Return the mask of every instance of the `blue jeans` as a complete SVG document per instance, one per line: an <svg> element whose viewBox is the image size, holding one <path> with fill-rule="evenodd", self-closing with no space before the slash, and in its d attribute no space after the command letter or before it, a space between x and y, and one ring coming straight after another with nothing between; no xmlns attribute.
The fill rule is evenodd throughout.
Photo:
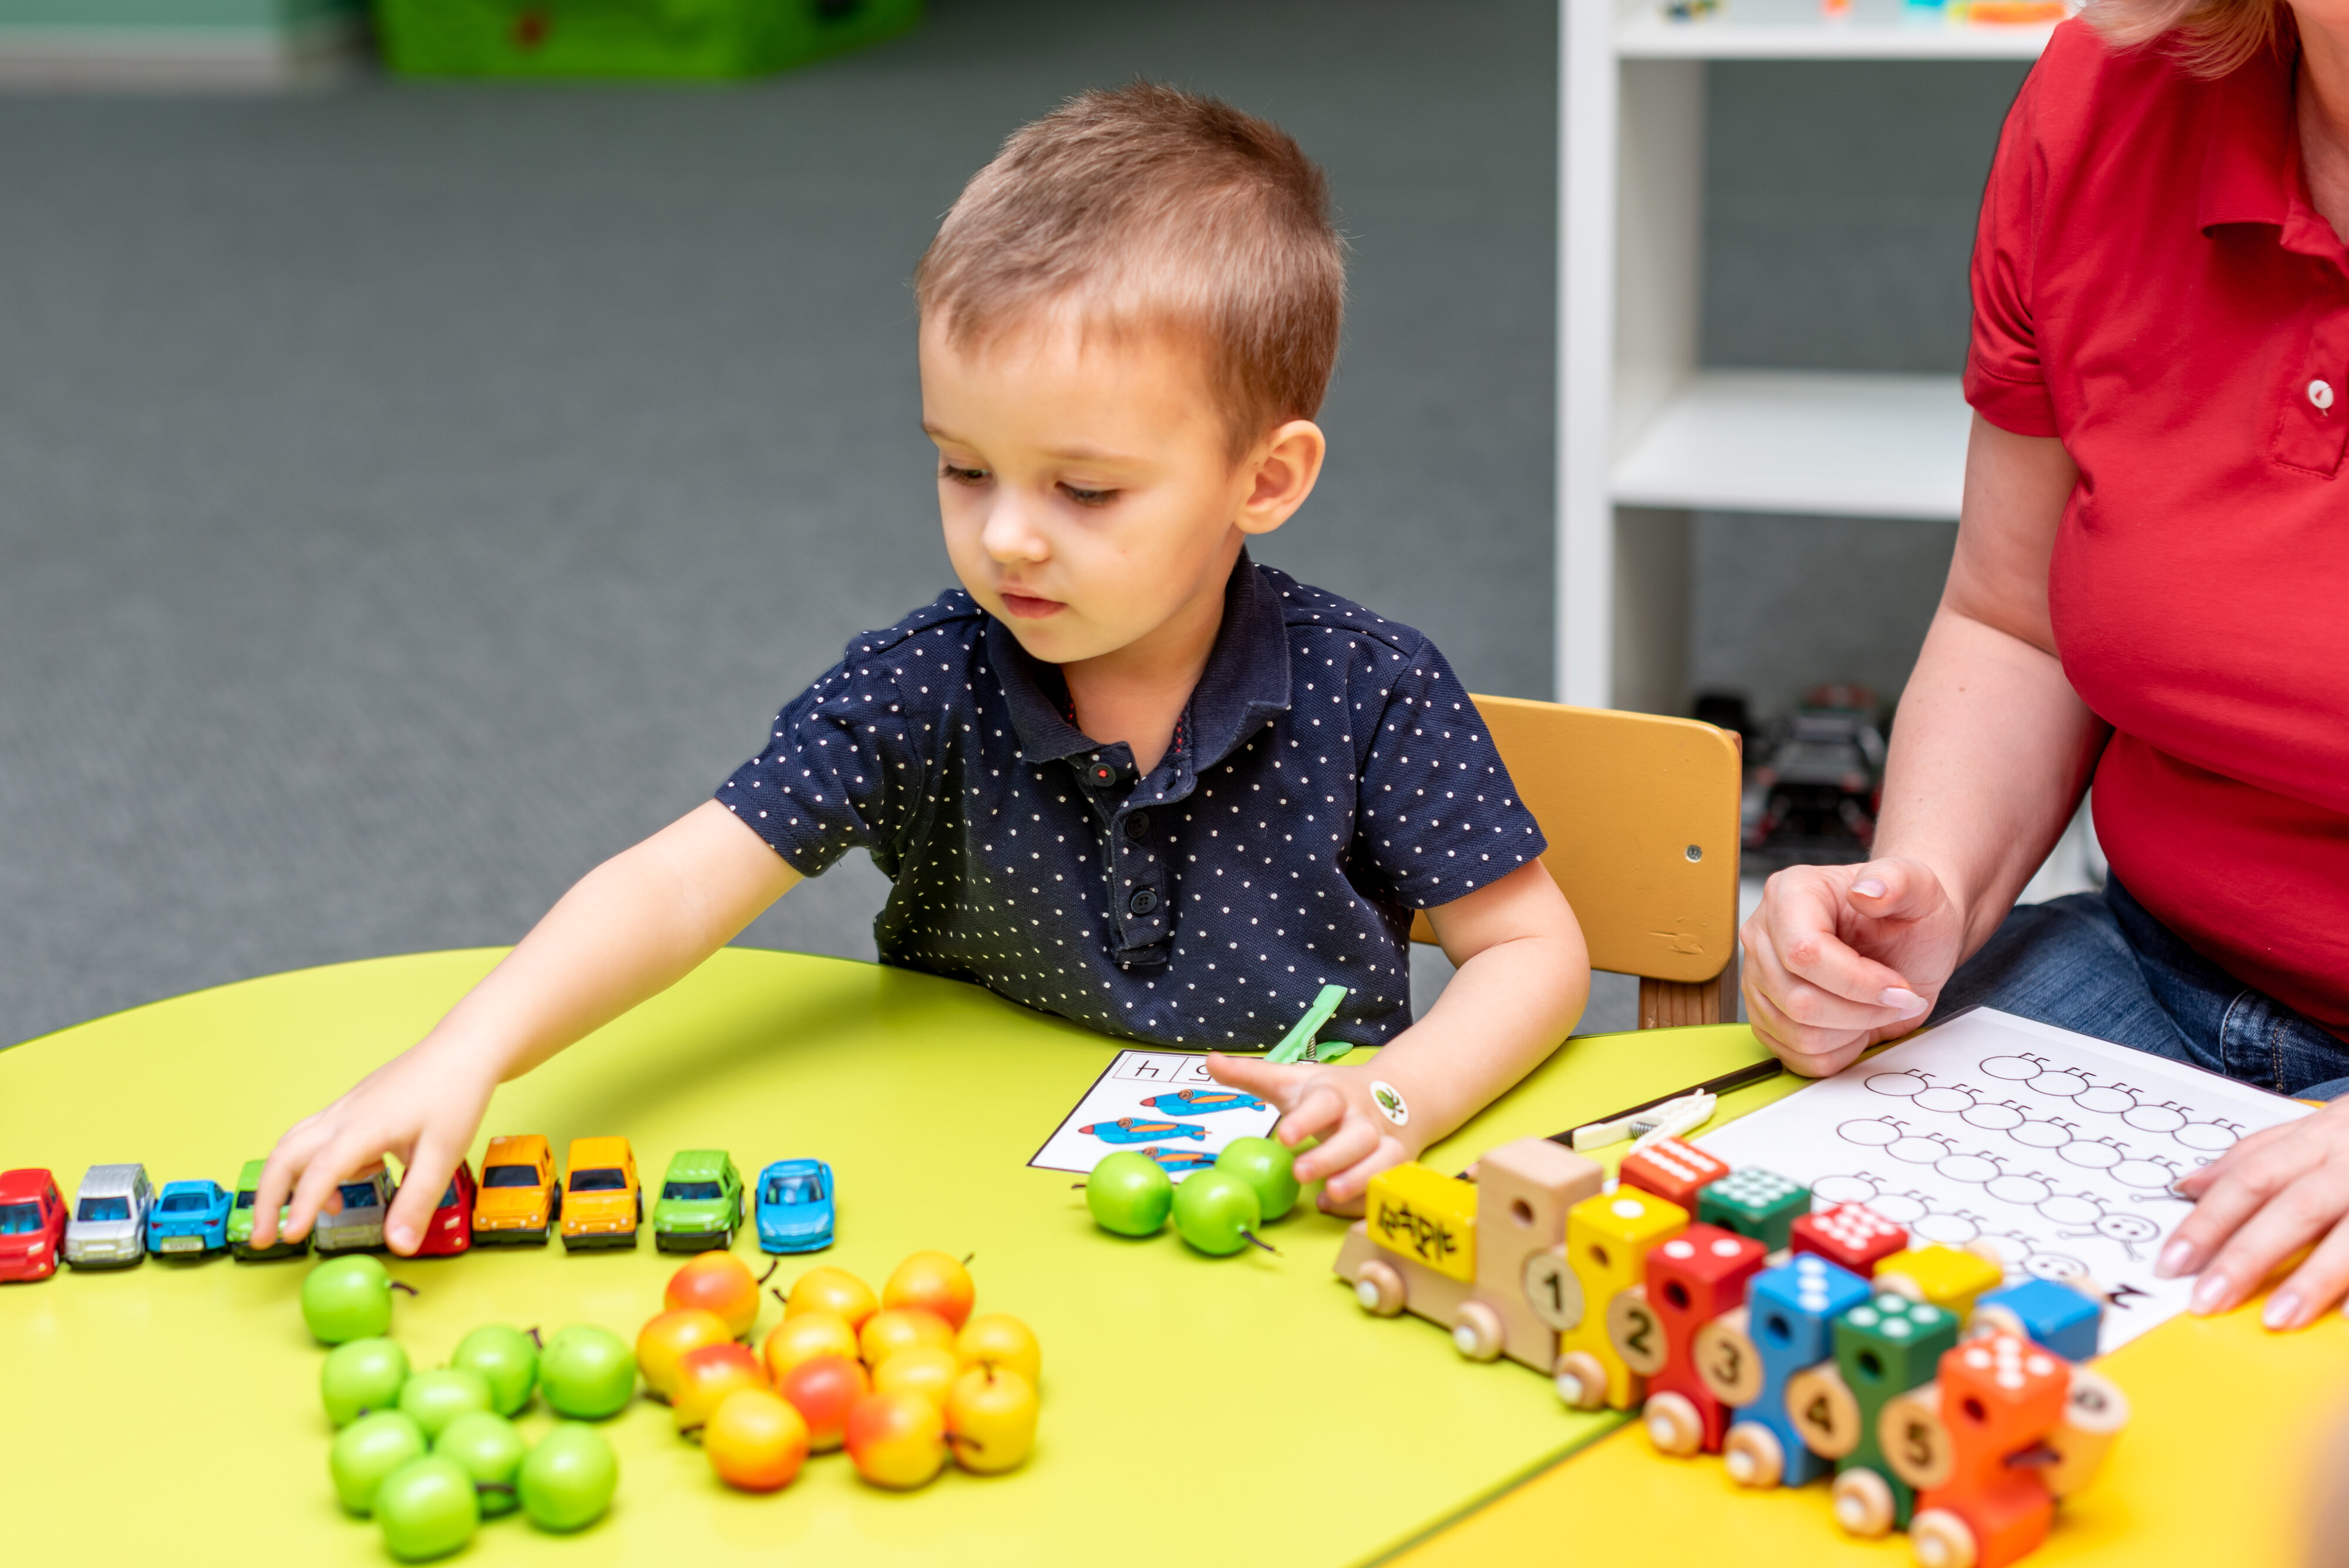
<svg viewBox="0 0 2349 1568"><path fill-rule="evenodd" d="M1984 1005L2190 1064L2262 1088L2302 1098L2330 1099L2349 1091L2349 1044L2279 1001L2240 982L2194 951L2137 903L2116 880L2108 879L2104 894L2075 894L2013 910L1985 946L1958 969L1938 1001L1937 1015Z"/></svg>

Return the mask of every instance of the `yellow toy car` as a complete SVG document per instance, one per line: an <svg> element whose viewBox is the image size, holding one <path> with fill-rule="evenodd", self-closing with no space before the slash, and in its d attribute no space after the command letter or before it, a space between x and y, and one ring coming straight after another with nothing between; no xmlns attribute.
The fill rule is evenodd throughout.
<svg viewBox="0 0 2349 1568"><path fill-rule="evenodd" d="M566 1251L604 1247L634 1248L645 1210L635 1158L626 1138L616 1137L574 1138L568 1149L568 1174L561 1198L560 1232Z"/></svg>
<svg viewBox="0 0 2349 1568"><path fill-rule="evenodd" d="M562 1213L562 1193L548 1139L542 1135L515 1135L492 1138L484 1156L482 1176L475 1203L472 1231L474 1242L543 1245Z"/></svg>

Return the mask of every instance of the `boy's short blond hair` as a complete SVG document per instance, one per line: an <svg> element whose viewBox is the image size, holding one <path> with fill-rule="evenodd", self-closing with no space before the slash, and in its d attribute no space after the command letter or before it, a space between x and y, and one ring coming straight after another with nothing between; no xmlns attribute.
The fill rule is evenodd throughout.
<svg viewBox="0 0 2349 1568"><path fill-rule="evenodd" d="M1230 428L1235 460L1275 425L1318 412L1335 364L1343 312L1345 244L1330 217L1326 177L1285 131L1219 101L1144 80L1112 90L1087 91L1018 130L965 187L919 264L914 284L922 319L941 325L957 348L1061 309L1073 310L1086 327L1171 331L1196 341L1205 350L1210 384Z"/></svg>

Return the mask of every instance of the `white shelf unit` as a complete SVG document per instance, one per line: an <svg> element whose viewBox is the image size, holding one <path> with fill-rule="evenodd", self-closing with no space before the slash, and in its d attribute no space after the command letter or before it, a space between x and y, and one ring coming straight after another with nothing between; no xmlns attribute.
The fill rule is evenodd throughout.
<svg viewBox="0 0 2349 1568"><path fill-rule="evenodd" d="M2053 28L1970 26L1958 14L1896 0L1859 0L1832 17L1814 0L1727 0L1717 13L1691 22L1669 21L1655 0L1560 0L1560 253L1556 691L1563 702L1678 713L1686 701L1691 513L1694 509L1950 520L1957 516L1968 416L1955 378L1801 371L1699 370L1697 358L1706 69L1711 59L1876 61L2035 58Z"/></svg>

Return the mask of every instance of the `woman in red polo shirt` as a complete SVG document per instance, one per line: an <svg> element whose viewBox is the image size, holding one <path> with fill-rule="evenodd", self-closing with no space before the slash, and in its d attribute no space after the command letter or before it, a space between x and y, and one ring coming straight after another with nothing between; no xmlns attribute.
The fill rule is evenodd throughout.
<svg viewBox="0 0 2349 1568"><path fill-rule="evenodd" d="M1874 862L1780 872L1746 929L1745 998L1755 1028L1796 1071L1825 1075L1940 1007L1988 1003L2299 1096L2328 1099L2349 1087L2349 0L2095 0L2087 20L2060 26L2010 112L1984 198L1972 270L1974 322L1965 387L1974 418L1959 539L1944 597L1901 701ZM2271 1327L2298 1327L2342 1298L2349 1276L2349 1099L2289 1127L2254 1136L2179 1185L2198 1204L2158 1260L2163 1274L2199 1272L2195 1311L2231 1308L2301 1245L2318 1244L2265 1306ZM2015 896L2053 846L2093 777L2095 822L2114 875L2106 891L2017 909Z"/></svg>

